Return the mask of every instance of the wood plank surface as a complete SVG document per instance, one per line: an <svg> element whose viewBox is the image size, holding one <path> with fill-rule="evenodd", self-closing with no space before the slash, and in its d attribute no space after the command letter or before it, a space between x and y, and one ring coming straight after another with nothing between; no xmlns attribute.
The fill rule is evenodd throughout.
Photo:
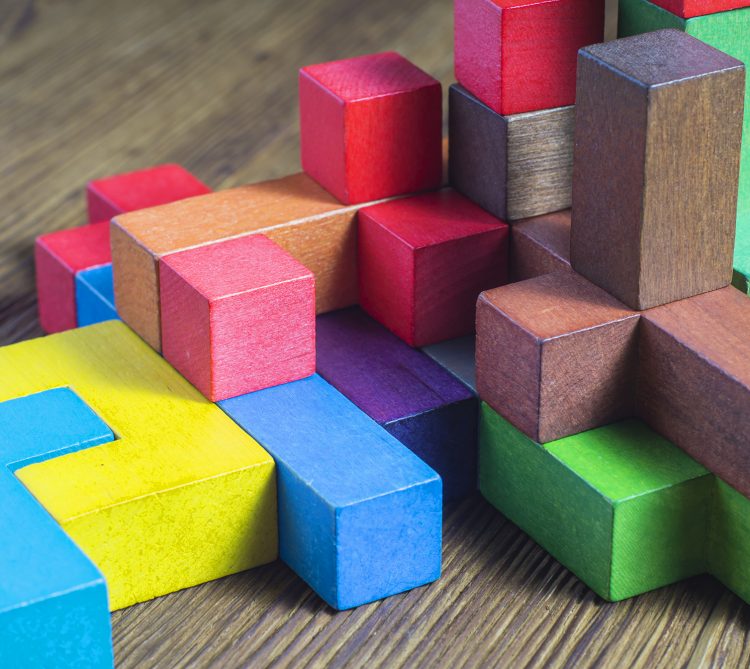
<svg viewBox="0 0 750 669"><path fill-rule="evenodd" d="M452 82L452 3L448 0L347 2L343 0L217 0L210 2L171 0L52 1L4 0L0 5L0 298L0 344L42 334L36 319L32 254L34 236L85 222L85 180L169 161L181 163L213 188L226 188L290 173L298 169L296 69L305 64L389 49L396 49L448 85ZM712 578L701 577L617 604L606 604L479 497L448 507L444 524L444 576L436 584L349 612L334 613L288 568L279 562L117 612L112 618L117 667L212 667L315 666L424 667L529 666L602 667L638 666L701 667L746 665L750 660L750 609Z"/></svg>

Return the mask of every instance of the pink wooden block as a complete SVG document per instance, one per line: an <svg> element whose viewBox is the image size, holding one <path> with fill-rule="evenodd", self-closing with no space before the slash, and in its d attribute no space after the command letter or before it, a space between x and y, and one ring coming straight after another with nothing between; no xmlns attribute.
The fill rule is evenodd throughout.
<svg viewBox="0 0 750 669"><path fill-rule="evenodd" d="M398 200L362 209L359 214L359 278L361 306L373 317L410 345L419 347L473 333L476 301L481 291L506 283L508 273L508 247L509 227L455 191L445 190L435 193Z"/></svg>
<svg viewBox="0 0 750 669"><path fill-rule="evenodd" d="M48 333L58 332L77 327L75 292L75 275L80 271L111 262L111 258L108 220L90 225L53 232L38 237L35 244L35 257L39 320L44 331Z"/></svg>
<svg viewBox="0 0 750 669"><path fill-rule="evenodd" d="M184 168L176 164L165 164L145 169L90 181L86 187L89 222L108 220L119 214L169 203L190 197L211 193L211 189Z"/></svg>
<svg viewBox="0 0 750 669"><path fill-rule="evenodd" d="M218 401L309 376L315 372L315 278L308 269L263 235L249 235L167 255L159 261L163 356L211 401Z"/></svg>

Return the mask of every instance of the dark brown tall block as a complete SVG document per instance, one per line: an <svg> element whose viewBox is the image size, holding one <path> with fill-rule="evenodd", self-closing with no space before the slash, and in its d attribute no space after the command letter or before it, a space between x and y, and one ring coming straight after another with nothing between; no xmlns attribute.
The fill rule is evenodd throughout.
<svg viewBox="0 0 750 669"><path fill-rule="evenodd" d="M520 281L556 271L570 271L570 240L571 214L570 210L562 211L522 220L513 225L511 229L511 281Z"/></svg>
<svg viewBox="0 0 750 669"><path fill-rule="evenodd" d="M729 285L731 278L743 109L744 67L741 62L677 30L663 30L584 48L579 52L577 89L571 246L572 268L635 309L646 309Z"/></svg>

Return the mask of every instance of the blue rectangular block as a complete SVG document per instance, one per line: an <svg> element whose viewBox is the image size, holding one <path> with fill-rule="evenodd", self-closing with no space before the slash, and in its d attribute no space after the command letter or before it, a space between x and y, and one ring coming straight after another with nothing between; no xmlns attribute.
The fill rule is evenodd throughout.
<svg viewBox="0 0 750 669"><path fill-rule="evenodd" d="M32 668L113 667L109 609L105 580L99 571L14 475L15 471L30 464L112 441L114 434L77 395L67 388L60 388L0 403L0 577L0 666Z"/></svg>
<svg viewBox="0 0 750 669"><path fill-rule="evenodd" d="M106 265L95 267L78 272L75 277L76 287L76 305L78 326L82 327L105 321L119 318L115 306L112 263Z"/></svg>
<svg viewBox="0 0 750 669"><path fill-rule="evenodd" d="M399 593L436 580L441 571L442 485L439 475L318 375L218 403L222 408L275 457L278 475L280 557L332 607L344 610Z"/></svg>

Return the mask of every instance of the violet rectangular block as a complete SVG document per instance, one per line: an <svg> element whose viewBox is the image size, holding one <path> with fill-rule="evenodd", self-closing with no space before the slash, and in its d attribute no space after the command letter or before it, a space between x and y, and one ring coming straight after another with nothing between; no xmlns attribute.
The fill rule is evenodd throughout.
<svg viewBox="0 0 750 669"><path fill-rule="evenodd" d="M446 501L463 497L476 490L478 403L472 391L452 374L420 350L413 349L357 308L352 308L322 315L317 318L317 372L364 412L392 434L443 477L443 494Z"/></svg>

